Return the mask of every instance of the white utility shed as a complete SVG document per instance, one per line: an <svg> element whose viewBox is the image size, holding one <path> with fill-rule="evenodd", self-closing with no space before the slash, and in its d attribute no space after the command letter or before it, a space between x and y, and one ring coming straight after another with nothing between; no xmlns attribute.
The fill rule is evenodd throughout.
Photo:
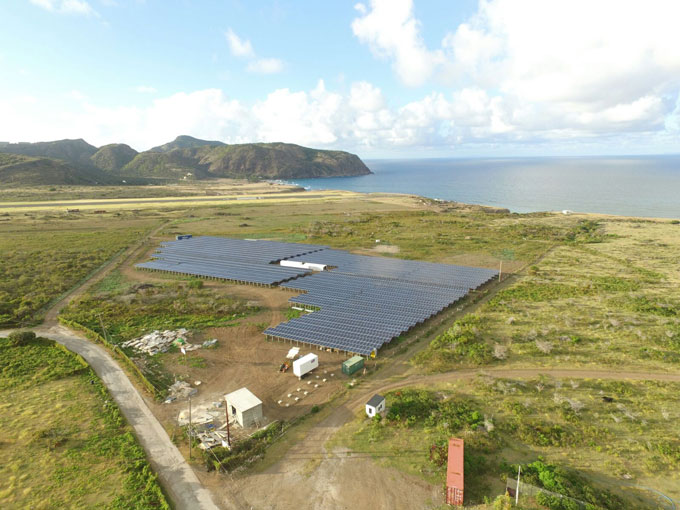
<svg viewBox="0 0 680 510"><path fill-rule="evenodd" d="M263 418L262 403L257 397L245 387L225 395L225 399L229 415L235 417L237 422L241 427L246 428L254 426L262 422Z"/></svg>
<svg viewBox="0 0 680 510"><path fill-rule="evenodd" d="M369 417L373 417L377 414L382 413L386 408L386 401L384 397L376 393L366 404L366 413Z"/></svg>

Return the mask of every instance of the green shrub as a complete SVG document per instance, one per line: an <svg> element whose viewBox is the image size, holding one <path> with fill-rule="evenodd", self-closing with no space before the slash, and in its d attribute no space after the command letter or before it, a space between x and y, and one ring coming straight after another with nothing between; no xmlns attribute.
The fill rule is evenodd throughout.
<svg viewBox="0 0 680 510"><path fill-rule="evenodd" d="M16 347L23 346L35 341L36 337L35 333L31 331L14 331L8 335L8 342L10 346Z"/></svg>

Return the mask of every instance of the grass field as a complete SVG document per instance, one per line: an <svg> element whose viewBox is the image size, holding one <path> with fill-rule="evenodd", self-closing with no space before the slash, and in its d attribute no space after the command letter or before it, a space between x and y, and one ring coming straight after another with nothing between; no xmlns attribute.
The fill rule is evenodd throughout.
<svg viewBox="0 0 680 510"><path fill-rule="evenodd" d="M631 221L602 221L603 242L559 245L539 262L528 268L515 283L499 292L485 305L432 342L428 350L417 356L416 363L429 370L444 371L463 365L500 364L516 366L624 366L628 368L672 370L680 367L680 274L677 263L677 254L680 250L680 228L675 224Z"/></svg>
<svg viewBox="0 0 680 510"><path fill-rule="evenodd" d="M4 509L100 508L105 509L170 509L143 452L107 391L86 363L50 340L37 339L24 346L11 347L6 339L0 339L0 426L4 433L0 447L0 506Z"/></svg>
<svg viewBox="0 0 680 510"><path fill-rule="evenodd" d="M633 488L637 485L654 487L676 498L680 495L680 444L677 440L677 424L680 414L674 403L680 385L671 383L620 382L542 378L531 380L513 380L481 377L473 384L458 382L432 388L395 390L387 394L388 414L381 420L360 417L344 428L334 443L347 445L355 452L368 453L381 463L424 478L437 485L443 485L446 477L446 446L449 436L462 437L465 441L465 475L466 501L470 504L480 504L503 493L506 477L515 475L520 462L526 470L529 463L541 460L584 478L577 483L584 487L578 495L566 490L560 492L584 501L584 491L596 495L589 501L599 508L656 508L656 503L643 491Z"/></svg>
<svg viewBox="0 0 680 510"><path fill-rule="evenodd" d="M0 309L0 327L34 324L40 319L42 308L69 289L106 261L151 230L159 221L155 216L134 216L125 213L119 216L91 217L80 215L54 215L24 213L7 217L8 221L0 222Z"/></svg>

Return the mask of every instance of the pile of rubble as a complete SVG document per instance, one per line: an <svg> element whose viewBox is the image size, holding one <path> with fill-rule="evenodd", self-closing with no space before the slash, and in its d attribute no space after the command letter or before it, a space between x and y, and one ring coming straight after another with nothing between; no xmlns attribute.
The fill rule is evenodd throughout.
<svg viewBox="0 0 680 510"><path fill-rule="evenodd" d="M132 347L139 351L152 355L162 352L166 352L173 344L183 348L187 351L198 349L200 345L186 343L185 337L189 330L182 328L175 331L166 330L161 332L157 330L138 338L122 343L122 347Z"/></svg>
<svg viewBox="0 0 680 510"><path fill-rule="evenodd" d="M187 399L191 396L195 395L198 391L197 389L192 387L189 383L182 381L178 381L171 385L168 389L168 396L165 403L170 403L178 399L183 400Z"/></svg>

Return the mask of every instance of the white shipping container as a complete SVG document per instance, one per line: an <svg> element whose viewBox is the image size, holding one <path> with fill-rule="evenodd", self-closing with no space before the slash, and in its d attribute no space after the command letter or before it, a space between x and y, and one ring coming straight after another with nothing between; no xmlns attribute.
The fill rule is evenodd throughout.
<svg viewBox="0 0 680 510"><path fill-rule="evenodd" d="M306 269L304 262L289 260L281 260L280 262L280 266L285 267L290 267L302 269Z"/></svg>
<svg viewBox="0 0 680 510"><path fill-rule="evenodd" d="M300 378L314 369L318 367L318 355L311 353L306 355L293 362L293 373Z"/></svg>

